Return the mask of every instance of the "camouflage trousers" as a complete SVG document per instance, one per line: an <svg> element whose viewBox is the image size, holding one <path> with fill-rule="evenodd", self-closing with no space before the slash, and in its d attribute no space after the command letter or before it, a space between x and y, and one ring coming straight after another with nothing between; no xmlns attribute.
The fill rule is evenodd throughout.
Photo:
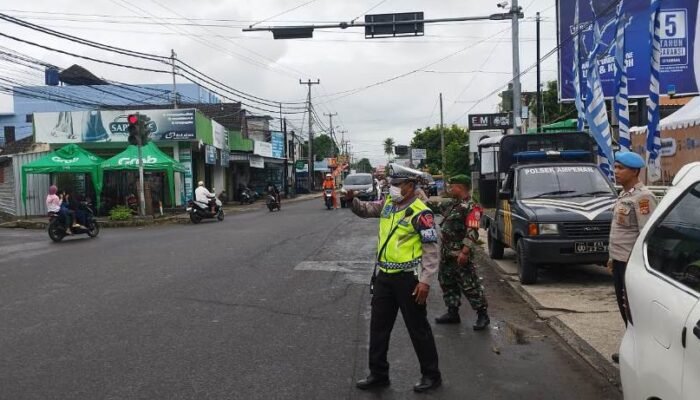
<svg viewBox="0 0 700 400"><path fill-rule="evenodd" d="M441 261L439 269L438 278L443 294L443 299L447 307L459 307L461 304L461 296L464 295L474 310L479 310L488 306L483 287L481 278L477 275L475 266L471 263L464 266L459 266L456 259L452 257L448 257Z"/></svg>

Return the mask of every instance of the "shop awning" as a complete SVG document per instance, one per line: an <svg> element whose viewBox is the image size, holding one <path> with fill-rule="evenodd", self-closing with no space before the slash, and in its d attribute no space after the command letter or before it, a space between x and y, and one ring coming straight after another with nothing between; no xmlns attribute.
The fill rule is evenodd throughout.
<svg viewBox="0 0 700 400"><path fill-rule="evenodd" d="M91 153L75 144L70 144L50 153L44 157L22 166L21 185L22 185L21 192L22 200L26 208L26 196L27 174L72 173L89 173L94 186L96 196L98 199L101 193L103 179L101 165L103 160Z"/></svg>
<svg viewBox="0 0 700 400"><path fill-rule="evenodd" d="M153 142L149 142L148 144L142 147L142 157L144 170L149 171L165 171L168 175L168 181L170 196L171 200L175 201L174 178L174 173L187 171L179 163L160 150ZM129 145L125 150L102 163L102 168L104 171L127 170L138 170L138 148L134 145Z"/></svg>
<svg viewBox="0 0 700 400"><path fill-rule="evenodd" d="M700 125L700 97L694 97L684 106L669 116L661 120L660 125L660 130L666 130L681 129L698 125ZM639 126L631 128L631 132L636 133L646 132L647 128L646 126Z"/></svg>

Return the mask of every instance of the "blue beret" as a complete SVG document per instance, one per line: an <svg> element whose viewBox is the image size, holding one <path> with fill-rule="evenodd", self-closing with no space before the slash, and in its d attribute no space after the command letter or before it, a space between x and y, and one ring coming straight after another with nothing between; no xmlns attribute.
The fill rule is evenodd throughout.
<svg viewBox="0 0 700 400"><path fill-rule="evenodd" d="M623 152L617 152L615 156L615 161L628 168L635 169L639 169L644 168L646 164L643 158L639 154L629 151Z"/></svg>

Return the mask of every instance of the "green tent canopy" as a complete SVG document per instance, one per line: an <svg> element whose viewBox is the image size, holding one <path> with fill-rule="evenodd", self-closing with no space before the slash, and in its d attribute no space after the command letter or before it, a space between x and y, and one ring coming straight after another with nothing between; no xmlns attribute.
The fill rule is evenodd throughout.
<svg viewBox="0 0 700 400"><path fill-rule="evenodd" d="M577 130L577 119L569 119L542 126L542 132L545 133L570 132L573 132ZM527 130L527 133L537 133L537 128L531 128Z"/></svg>
<svg viewBox="0 0 700 400"><path fill-rule="evenodd" d="M165 171L168 175L168 182L170 197L174 204L175 197L174 180L174 173L187 171L178 162L161 151L152 141L142 147L142 157L144 170L149 171ZM134 145L129 145L125 150L102 163L102 169L105 171L128 170L138 170L138 148Z"/></svg>
<svg viewBox="0 0 700 400"><path fill-rule="evenodd" d="M85 173L90 174L92 182L94 186L96 197L99 198L103 184L103 179L101 167L102 159L75 144L69 144L41 158L22 166L21 171L21 194L23 203L26 209L27 189L27 174L73 173Z"/></svg>

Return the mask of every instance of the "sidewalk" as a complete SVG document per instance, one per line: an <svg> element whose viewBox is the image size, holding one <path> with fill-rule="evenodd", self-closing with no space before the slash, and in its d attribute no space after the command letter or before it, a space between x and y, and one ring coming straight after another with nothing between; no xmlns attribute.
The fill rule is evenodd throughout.
<svg viewBox="0 0 700 400"><path fill-rule="evenodd" d="M619 386L619 368L611 361L611 354L617 352L625 329L616 303L612 279L605 268L597 265L584 265L559 267L553 266L548 269L540 269L538 282L534 285L523 285L519 283L515 254L514 250L506 249L502 260L493 260L488 257L488 250L485 243L482 246L486 263L500 273L503 278L523 299L529 303L540 319L545 321L583 358L611 382ZM486 239L486 232L480 229L480 237Z"/></svg>
<svg viewBox="0 0 700 400"><path fill-rule="evenodd" d="M135 217L127 221L112 221L105 217L101 217L97 218L101 228L134 227L179 223L186 224L190 223L190 219L183 206L180 213L160 216ZM46 229L48 226L48 217L35 217L26 219L22 218L12 221L0 223L0 228ZM265 208L265 200L259 200L252 204L241 205L236 202L232 202L223 206L225 214L229 215L237 213L248 212ZM296 203L296 202L320 198L321 194L315 193L309 194L299 195L294 198L282 199L283 210L285 204Z"/></svg>

